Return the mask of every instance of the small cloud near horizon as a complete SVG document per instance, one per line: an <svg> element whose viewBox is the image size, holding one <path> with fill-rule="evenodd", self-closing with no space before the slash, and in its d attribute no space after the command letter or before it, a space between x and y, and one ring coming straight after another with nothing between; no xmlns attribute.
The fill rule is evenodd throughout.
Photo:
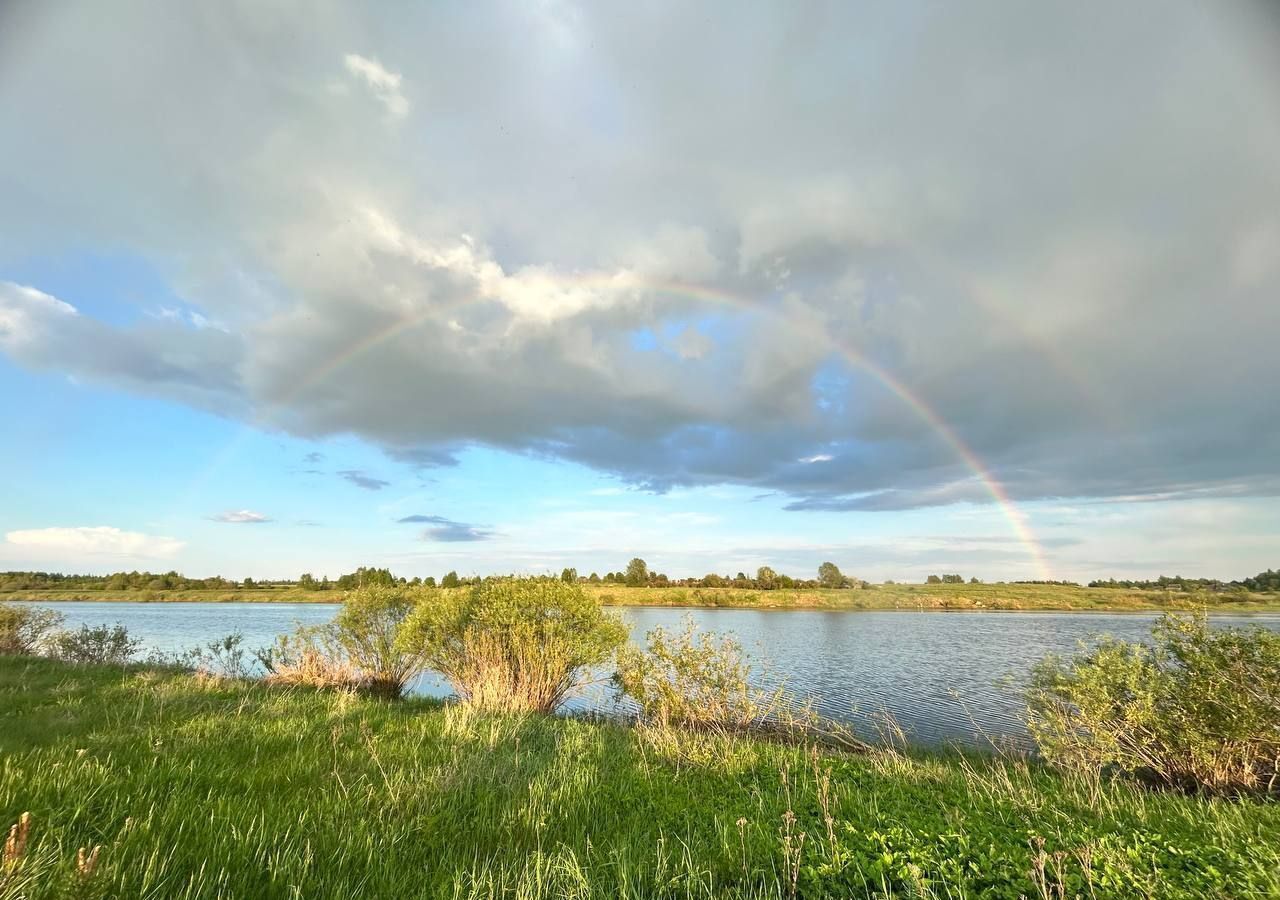
<svg viewBox="0 0 1280 900"><path fill-rule="evenodd" d="M257 524L273 521L267 516L258 512L246 509L223 512L209 517L211 521L235 524Z"/></svg>
<svg viewBox="0 0 1280 900"><path fill-rule="evenodd" d="M379 490L390 485L388 481L371 476L360 470L339 470L338 475L349 482L363 489L375 491Z"/></svg>
<svg viewBox="0 0 1280 900"><path fill-rule="evenodd" d="M402 524L415 524L426 523L434 526L424 530L421 537L425 541L448 542L473 542L490 540L494 533L472 524L451 520L442 516L417 514L404 517L396 521Z"/></svg>

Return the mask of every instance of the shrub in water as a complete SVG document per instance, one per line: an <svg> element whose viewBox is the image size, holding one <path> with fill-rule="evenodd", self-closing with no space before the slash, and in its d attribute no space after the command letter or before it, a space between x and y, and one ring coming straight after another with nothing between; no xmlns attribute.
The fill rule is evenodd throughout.
<svg viewBox="0 0 1280 900"><path fill-rule="evenodd" d="M759 691L748 683L750 667L736 638L699 630L691 617L684 617L682 631L673 634L660 626L647 632L647 650L629 646L620 651L616 683L621 692L635 700L645 719L679 725L746 727L762 723L779 697Z"/></svg>
<svg viewBox="0 0 1280 900"><path fill-rule="evenodd" d="M0 606L0 654L29 655L40 652L47 644L63 621L62 615L56 611L41 607L34 607L2 602Z"/></svg>
<svg viewBox="0 0 1280 900"><path fill-rule="evenodd" d="M1029 727L1045 758L1058 765L1094 771L1115 770L1174 786L1218 791L1275 790L1280 773L1280 635L1259 627L1210 630L1205 615L1189 617L1164 616L1154 628L1152 647L1106 638L1090 652L1070 660L1045 659L1034 670L1028 694Z"/></svg>
<svg viewBox="0 0 1280 900"><path fill-rule="evenodd" d="M446 676L461 700L480 708L504 711L553 711L571 691L582 686L590 668L606 661L626 639L626 628L618 618L608 613L576 583L525 578L487 579L462 591L429 593L408 618L401 635L401 646L420 654L426 666Z"/></svg>
<svg viewBox="0 0 1280 900"><path fill-rule="evenodd" d="M125 626L118 624L110 626L104 624L94 627L83 625L78 631L61 631L54 636L50 643L51 655L69 662L87 664L123 664L129 661L140 647L140 641L131 639Z"/></svg>
<svg viewBox="0 0 1280 900"><path fill-rule="evenodd" d="M400 697L409 681L422 667L422 653L420 648L398 642L399 633L406 618L413 609L419 593L410 589L381 585L368 585L346 594L342 608L327 629L327 642L358 670L364 687L376 694L392 698Z"/></svg>

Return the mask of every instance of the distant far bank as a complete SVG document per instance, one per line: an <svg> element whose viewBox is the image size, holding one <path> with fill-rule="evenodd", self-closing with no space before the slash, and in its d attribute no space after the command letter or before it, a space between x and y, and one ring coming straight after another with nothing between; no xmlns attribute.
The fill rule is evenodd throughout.
<svg viewBox="0 0 1280 900"><path fill-rule="evenodd" d="M854 588L801 588L757 589L726 587L635 587L612 583L584 585L585 589L605 606L702 607L747 609L844 610L901 610L1116 611L1203 610L1214 612L1280 611L1280 592L1224 592L1080 587L1071 585L1011 583L951 584L870 584ZM58 590L36 589L0 591L0 601L61 602L194 602L337 603L343 598L340 590L310 590L294 586L219 589L87 589Z"/></svg>

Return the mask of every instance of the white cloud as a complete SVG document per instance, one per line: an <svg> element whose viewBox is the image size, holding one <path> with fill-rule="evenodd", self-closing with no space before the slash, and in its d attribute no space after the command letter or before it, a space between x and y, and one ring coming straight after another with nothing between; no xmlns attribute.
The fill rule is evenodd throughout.
<svg viewBox="0 0 1280 900"><path fill-rule="evenodd" d="M22 344L34 342L51 320L77 315L76 309L69 304L35 288L6 281L0 281L0 346L14 353Z"/></svg>
<svg viewBox="0 0 1280 900"><path fill-rule="evenodd" d="M371 59L349 52L344 58L345 67L351 74L360 78L369 86L385 107L391 117L398 120L407 117L409 110L409 103L401 91L402 75L388 71L377 59Z"/></svg>
<svg viewBox="0 0 1280 900"><path fill-rule="evenodd" d="M186 546L186 542L169 537L154 536L107 526L91 527L57 527L11 531L6 534L8 544L24 548L40 555L74 555L83 554L109 556L148 558L164 558L172 556Z"/></svg>
<svg viewBox="0 0 1280 900"><path fill-rule="evenodd" d="M223 523L250 524L264 523L272 520L262 513L246 509L223 512L210 517L214 521Z"/></svg>
<svg viewBox="0 0 1280 900"><path fill-rule="evenodd" d="M835 458L829 454L816 454L810 456L802 457L798 460L800 463L807 464L826 462L832 461Z"/></svg>

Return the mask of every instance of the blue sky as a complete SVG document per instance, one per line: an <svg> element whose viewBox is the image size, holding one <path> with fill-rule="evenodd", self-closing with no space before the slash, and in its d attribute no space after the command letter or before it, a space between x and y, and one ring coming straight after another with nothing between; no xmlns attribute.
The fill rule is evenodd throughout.
<svg viewBox="0 0 1280 900"><path fill-rule="evenodd" d="M193 11L163 4L107 13L92 4L14 7L0 16L0 413L15 426L1 446L0 568L81 571L175 568L193 575L280 577L384 564L402 575L619 568L634 554L674 576L773 568L808 576L826 559L863 578L913 580L944 570L987 579L1248 575L1280 563L1280 361L1280 131L1273 116L1240 112L1280 108L1269 17L1262 6L1217 13L1189 3L1099 12L993 5L971 14L898 4L855 10L725 9L723 17L562 4L469 8L464 15L319 4L301 24L283 3Z"/></svg>

